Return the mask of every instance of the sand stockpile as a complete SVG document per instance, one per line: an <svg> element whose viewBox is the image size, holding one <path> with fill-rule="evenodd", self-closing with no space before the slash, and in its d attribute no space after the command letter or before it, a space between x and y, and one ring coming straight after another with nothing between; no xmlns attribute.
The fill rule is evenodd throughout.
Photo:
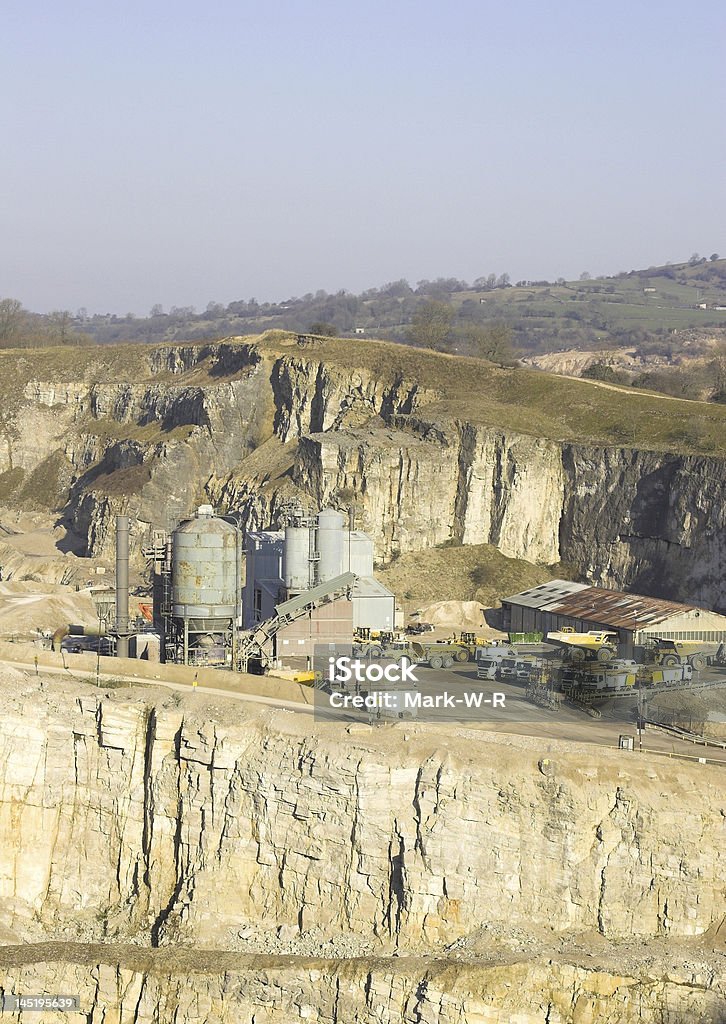
<svg viewBox="0 0 726 1024"><path fill-rule="evenodd" d="M72 537L64 527L55 524L51 518L40 514L22 513L10 514L7 510L0 508L0 579L5 581L26 579L51 583L83 583L93 571L94 563L89 559L78 557L69 550L79 543L77 538Z"/></svg>
<svg viewBox="0 0 726 1024"><path fill-rule="evenodd" d="M422 606L419 610L419 614L412 618L413 623L417 621L430 623L437 627L455 628L460 631L475 631L479 635L496 637L503 635L486 624L484 618L482 606L476 601L459 601L452 600L436 602Z"/></svg>
<svg viewBox="0 0 726 1024"><path fill-rule="evenodd" d="M35 584L27 582L0 582L0 636L10 636L48 629L55 631L59 626L75 623L91 626L98 623L98 613L88 590L77 592L72 588L54 584Z"/></svg>

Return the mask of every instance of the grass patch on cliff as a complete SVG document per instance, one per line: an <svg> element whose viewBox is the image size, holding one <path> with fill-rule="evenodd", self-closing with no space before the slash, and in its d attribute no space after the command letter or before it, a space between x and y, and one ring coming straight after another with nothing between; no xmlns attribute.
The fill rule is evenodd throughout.
<svg viewBox="0 0 726 1024"><path fill-rule="evenodd" d="M540 566L520 559L508 558L491 545L466 545L456 546L447 544L417 552L410 552L400 555L393 563L376 571L377 578L394 592L399 600L416 605L448 600L462 601L475 600L485 607L498 607L501 598L556 578L563 578L571 573L561 566Z"/></svg>
<svg viewBox="0 0 726 1024"><path fill-rule="evenodd" d="M61 508L67 499L73 473L73 469L62 450L58 449L49 455L25 476L20 490L16 492L16 500L25 507L57 510Z"/></svg>
<svg viewBox="0 0 726 1024"><path fill-rule="evenodd" d="M142 489L151 479L151 467L147 462L118 469L108 473L102 473L95 477L89 487L90 490L98 491L109 496L124 496L139 493Z"/></svg>
<svg viewBox="0 0 726 1024"><path fill-rule="evenodd" d="M159 422L152 422L141 425L131 422L123 422L103 418L89 421L86 432L103 440L132 440L145 443L152 443L162 440L170 440L187 441L196 424L184 424L165 430Z"/></svg>
<svg viewBox="0 0 726 1024"><path fill-rule="evenodd" d="M0 495L3 501L5 501L21 488L25 475L24 469L20 467L13 467L0 474Z"/></svg>

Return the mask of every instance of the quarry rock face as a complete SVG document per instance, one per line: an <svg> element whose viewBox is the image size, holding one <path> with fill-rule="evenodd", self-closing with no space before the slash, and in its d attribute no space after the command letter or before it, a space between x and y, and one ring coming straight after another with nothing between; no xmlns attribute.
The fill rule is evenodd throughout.
<svg viewBox="0 0 726 1024"><path fill-rule="evenodd" d="M96 557L113 555L113 516L122 510L136 518L131 541L137 551L155 528L171 528L201 500L239 509L246 528L276 525L285 503L294 499L314 509L328 503L355 508L356 525L373 535L378 562L445 542L495 544L503 554L539 563L568 562L594 584L633 589L717 607L726 607L723 572L726 555L726 465L721 458L550 440L459 419L440 404L443 392L398 372L328 364L312 351L261 351L251 344L218 344L140 349L139 364L124 380L56 382L36 378L28 362L17 405L1 421L0 471L23 470L25 499L60 511Z"/></svg>
<svg viewBox="0 0 726 1024"><path fill-rule="evenodd" d="M421 724L377 730L314 725L309 717L205 698L136 691L93 692L91 687L15 673L5 680L0 715L0 894L5 910L0 937L0 982L4 991L77 993L88 1019L123 1024L320 1021L329 1024L388 1022L573 1024L672 1020L716 1022L725 1006L723 958L710 953L725 910L724 788L717 768L629 757L607 749L547 742L551 772L541 773L542 740ZM466 944L483 936L516 943L516 953L478 955ZM568 936L589 935L591 953L567 951Z"/></svg>
<svg viewBox="0 0 726 1024"><path fill-rule="evenodd" d="M630 769L613 753L600 753L594 764L582 753L559 757L549 778L538 771L538 741L520 739L515 747L484 733L440 734L423 730L406 743L398 729L362 740L332 726L312 728L307 717L278 714L273 723L254 713L231 722L213 710L199 714L139 698L56 695L48 705L31 685L25 698L3 712L0 724L0 893L6 912L4 923L22 938L63 934L67 939L168 942L239 949L239 933L249 926L260 936L301 939L345 933L368 947L448 945L480 926L540 926L559 931L596 931L608 938L701 935L723 917L726 862L724 789L719 779L691 768L658 762L648 774Z"/></svg>
<svg viewBox="0 0 726 1024"><path fill-rule="evenodd" d="M45 991L75 993L89 1020L113 1024L233 1024L248 1020L258 1024L289 1024L294 1021L311 1021L320 1024L602 1024L658 1024L666 1020L695 1024L713 1024L721 1019L724 990L720 981L707 973L696 973L677 968L666 978L636 977L583 965L535 962L502 966L447 964L426 967L400 958L388 963L362 960L346 963L318 959L302 964L283 958L241 958L241 964L215 954L176 955L173 961L143 963L145 957L126 949L119 963L110 963L99 947L81 947L77 952L79 963L53 961L59 951L47 949L48 962L24 966L7 965L0 946L0 967L7 990L26 992L41 982Z"/></svg>

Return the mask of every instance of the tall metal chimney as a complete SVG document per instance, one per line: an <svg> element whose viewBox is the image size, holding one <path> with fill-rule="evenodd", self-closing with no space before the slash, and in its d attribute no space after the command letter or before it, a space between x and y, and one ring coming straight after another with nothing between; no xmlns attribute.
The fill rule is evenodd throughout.
<svg viewBox="0 0 726 1024"><path fill-rule="evenodd" d="M116 520L116 633L117 640L116 649L116 657L128 658L129 654L129 517L124 515L117 515Z"/></svg>

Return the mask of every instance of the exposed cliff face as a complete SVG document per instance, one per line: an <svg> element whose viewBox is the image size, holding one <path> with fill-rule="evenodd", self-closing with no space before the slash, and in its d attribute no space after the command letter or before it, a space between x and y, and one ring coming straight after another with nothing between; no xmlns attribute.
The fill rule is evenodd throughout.
<svg viewBox="0 0 726 1024"><path fill-rule="evenodd" d="M429 726L367 730L314 725L308 717L146 691L100 694L78 684L44 681L13 670L4 682L0 722L0 893L5 911L0 933L0 986L4 991L78 993L88 1018L124 1023L318 1020L324 1024L412 1021L446 1024L522 1020L538 1024L664 1020L717 1021L724 1004L724 974L717 930L724 914L724 790L718 768L623 757L599 747L568 748L550 740L551 773L539 772L540 740Z"/></svg>
<svg viewBox="0 0 726 1024"><path fill-rule="evenodd" d="M17 681L0 719L0 888L7 927L25 940L61 934L70 939L192 943L199 946L239 947L241 929L273 944L280 928L305 948L337 934L350 935L362 948L422 948L450 943L481 927L597 931L607 937L700 935L724 915L724 789L713 769L627 764L610 752L557 753L552 777L539 773L539 742L520 738L507 745L489 733L430 729L349 735L335 726L311 726L308 717L218 710L201 700L185 702L94 695L63 687L45 701L34 680Z"/></svg>
<svg viewBox="0 0 726 1024"><path fill-rule="evenodd" d="M17 399L3 415L0 472L13 470L16 499L57 507L87 541L90 554L112 554L112 516L123 510L137 519L136 544L150 526L169 528L202 499L240 509L246 526L264 526L276 520L285 501L295 496L314 507L330 501L357 509L357 524L374 535L378 561L387 561L399 553L446 542L494 544L506 555L549 564L562 560L575 564L591 581L726 606L726 463L719 456L689 455L529 436L525 416L521 430L466 418L445 404L447 381L462 371L446 362L443 380L432 381L430 369L367 365L351 366L293 346L220 344L146 349L139 346L103 380L103 354L70 381L40 379L28 361L18 377Z"/></svg>
<svg viewBox="0 0 726 1024"><path fill-rule="evenodd" d="M539 960L498 965L444 960L364 960L345 962L320 959L237 957L181 949L168 958L129 949L108 952L97 947L47 947L0 950L5 991L76 993L88 1020L108 1024L198 1024L290 1024L295 1020L322 1024L606 1024L716 1024L723 1020L724 982L708 965L674 966L659 978L645 967L640 975L584 964Z"/></svg>
<svg viewBox="0 0 726 1024"><path fill-rule="evenodd" d="M722 460L704 457L567 445L563 449L563 463L566 480L560 529L562 557L581 567L594 582L617 586L623 580L648 592L661 592L725 607L724 571L726 567L726 466Z"/></svg>

